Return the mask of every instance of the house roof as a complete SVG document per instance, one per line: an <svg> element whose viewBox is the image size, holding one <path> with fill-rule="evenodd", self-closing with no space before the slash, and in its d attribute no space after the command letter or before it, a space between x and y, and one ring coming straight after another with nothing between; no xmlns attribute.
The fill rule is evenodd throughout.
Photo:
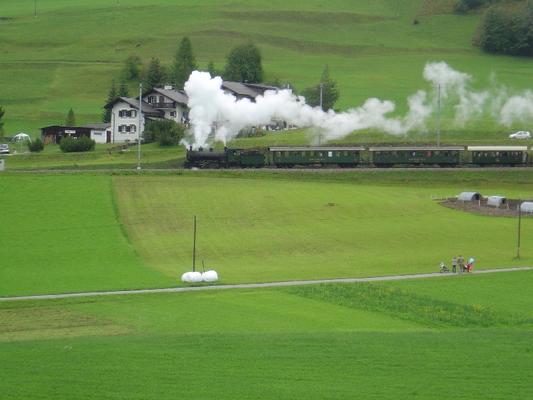
<svg viewBox="0 0 533 400"><path fill-rule="evenodd" d="M253 99L262 93L244 84L244 83L228 81L224 81L222 84L223 89L231 92L236 95L240 96L249 97Z"/></svg>
<svg viewBox="0 0 533 400"><path fill-rule="evenodd" d="M135 109L139 109L139 103L138 99L131 98L125 97L119 97L113 101L109 103L105 106L106 109L111 108L118 102L123 102L129 105ZM149 104L143 101L141 105L143 114L147 115L156 116L162 116L163 112L153 107Z"/></svg>
<svg viewBox="0 0 533 400"><path fill-rule="evenodd" d="M83 126L83 127L98 130L104 130L110 127L112 125L109 123L96 123L94 124L88 124Z"/></svg>
<svg viewBox="0 0 533 400"><path fill-rule="evenodd" d="M158 88L153 88L153 91L157 92L165 96L178 103L182 104L187 105L188 100L188 96L181 90L170 89Z"/></svg>

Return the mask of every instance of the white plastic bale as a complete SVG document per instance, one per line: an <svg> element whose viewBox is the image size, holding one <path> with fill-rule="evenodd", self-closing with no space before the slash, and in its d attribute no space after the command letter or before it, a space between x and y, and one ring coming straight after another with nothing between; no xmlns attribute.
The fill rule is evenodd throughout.
<svg viewBox="0 0 533 400"><path fill-rule="evenodd" d="M187 272L183 274L181 278L182 282L189 283L191 283L192 282L191 277L191 272Z"/></svg>
<svg viewBox="0 0 533 400"><path fill-rule="evenodd" d="M190 278L192 283L195 283L202 282L202 274L199 272L190 272Z"/></svg>
<svg viewBox="0 0 533 400"><path fill-rule="evenodd" d="M209 271L205 271L202 275L202 280L205 282L214 282L218 281L218 275L216 271L212 270L207 270Z"/></svg>
<svg viewBox="0 0 533 400"><path fill-rule="evenodd" d="M533 202L522 202L520 206L520 208L522 212L533 213Z"/></svg>

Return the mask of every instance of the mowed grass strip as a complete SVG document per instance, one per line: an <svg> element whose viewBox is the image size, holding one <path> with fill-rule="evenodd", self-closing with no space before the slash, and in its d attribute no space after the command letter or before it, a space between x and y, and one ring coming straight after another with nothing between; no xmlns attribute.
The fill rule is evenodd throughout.
<svg viewBox="0 0 533 400"><path fill-rule="evenodd" d="M533 249L524 246L521 260L515 260L516 221L512 219L483 217L444 208L430 198L455 194L465 189L454 185L422 187L397 185L391 186L373 184L328 183L325 177L316 181L301 181L288 179L221 179L188 175L184 177L134 177L122 176L114 178L121 219L133 243L146 264L171 277L176 277L191 268L193 215L198 217L197 266L205 259L206 268L214 268L219 272L223 283L272 281L385 275L436 271L441 260L447 261L455 254L476 257L478 269L529 264L533 261ZM533 235L533 225L526 220L522 226L524 238ZM517 190L507 187L506 194L510 196Z"/></svg>
<svg viewBox="0 0 533 400"><path fill-rule="evenodd" d="M313 399L362 397L372 399L418 398L423 399L507 399L510 393L521 398L533 397L529 366L533 363L532 330L525 326L503 325L483 327L438 327L423 317L419 322L403 320L385 312L364 310L365 304L339 305L322 298L310 299L279 288L225 292L166 294L0 304L0 315L19 316L18 326L21 332L35 328L34 340L0 341L0 347L4 368L0 388L5 399L40 398L120 399L156 397L160 399L189 398L193 399L214 398L306 398ZM80 320L95 324L104 322L125 330L117 337L103 326L100 336L90 331L86 335L56 336L43 328L43 320L36 317L34 325L24 318L40 309L47 315L64 315L71 321ZM426 292L430 302L432 281L406 282ZM524 280L524 273L509 273L509 283ZM450 278L448 287L457 286L459 292L464 280ZM496 296L504 293L508 286L492 286ZM513 291L507 294L517 302L525 293ZM379 292L368 291L369 298L379 301ZM471 276L472 284L485 277Z"/></svg>
<svg viewBox="0 0 533 400"><path fill-rule="evenodd" d="M0 177L0 197L1 201L0 222L0 296L84 291L162 286L170 284L170 280L152 269L146 267L124 235L115 212L111 178L107 176L4 176Z"/></svg>

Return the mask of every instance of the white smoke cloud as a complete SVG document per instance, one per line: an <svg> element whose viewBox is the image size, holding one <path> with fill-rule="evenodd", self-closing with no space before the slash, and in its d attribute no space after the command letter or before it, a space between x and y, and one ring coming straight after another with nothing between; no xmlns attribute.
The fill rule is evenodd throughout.
<svg viewBox="0 0 533 400"><path fill-rule="evenodd" d="M404 116L392 116L396 107L394 102L370 97L361 106L337 113L332 110L324 111L319 108L307 105L303 97L294 95L290 89L275 91L267 91L253 102L248 99L237 99L232 95L223 91L221 77L212 77L206 72L194 71L185 85L185 91L189 98L189 115L193 140L191 144L195 147L206 146L212 139L228 143L243 129L255 126L267 125L275 121L284 121L289 124L311 128L326 141L341 138L355 131L372 128L391 134L404 134L408 132L425 130L427 121L433 116L439 106L437 99L441 100L441 107L453 110L455 125L460 126L479 117L488 112L499 119L499 123L509 126L518 121L524 122L533 120L533 93L529 91L509 97L506 88L500 87L479 91L470 89L472 78L469 74L457 71L444 62L427 63L423 71L423 77L431 86L431 91L419 90L407 99L408 111Z"/></svg>
<svg viewBox="0 0 533 400"><path fill-rule="evenodd" d="M521 95L516 95L509 98L507 100L503 105L500 112L500 121L506 126L511 126L516 121L525 123L529 122L533 122L533 92L527 90Z"/></svg>

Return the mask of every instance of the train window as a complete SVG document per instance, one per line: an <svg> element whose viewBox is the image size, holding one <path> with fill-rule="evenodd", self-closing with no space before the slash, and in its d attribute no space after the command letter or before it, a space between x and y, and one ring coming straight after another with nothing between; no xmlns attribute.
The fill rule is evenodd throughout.
<svg viewBox="0 0 533 400"><path fill-rule="evenodd" d="M333 152L331 151L329 151L328 154L328 158L331 158L333 156Z"/></svg>
<svg viewBox="0 0 533 400"><path fill-rule="evenodd" d="M279 151L277 151L276 154L276 156L279 156L277 157L281 156L281 152Z"/></svg>

